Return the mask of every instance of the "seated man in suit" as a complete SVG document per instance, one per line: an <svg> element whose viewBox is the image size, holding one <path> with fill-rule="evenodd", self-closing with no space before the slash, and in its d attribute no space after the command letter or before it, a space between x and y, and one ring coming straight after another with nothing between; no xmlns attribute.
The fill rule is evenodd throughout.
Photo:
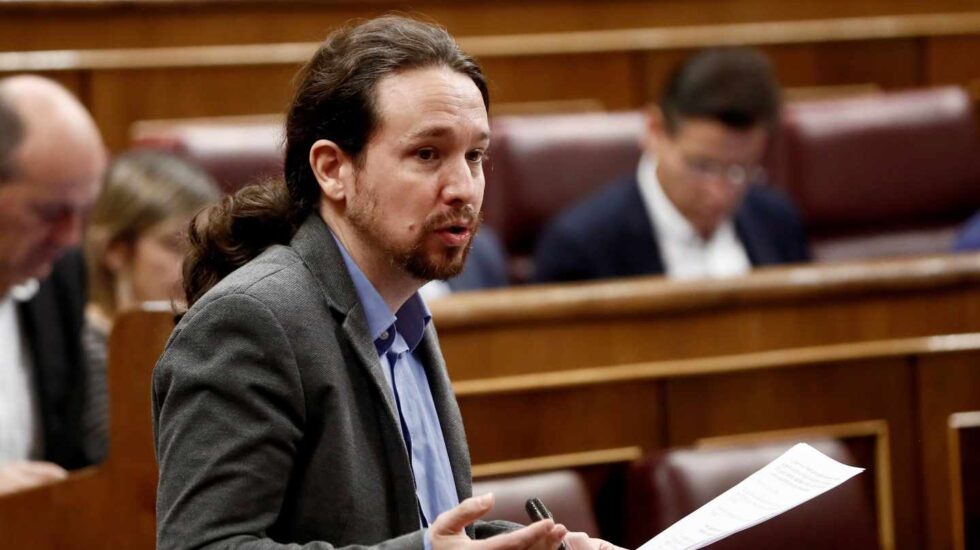
<svg viewBox="0 0 980 550"><path fill-rule="evenodd" d="M84 216L96 199L106 159L99 131L82 105L58 84L38 77L20 76L0 81L0 494L65 477L65 470L91 464L83 445L82 421L87 385L81 342L84 303L84 266L77 251L65 252L79 244Z"/></svg>
<svg viewBox="0 0 980 550"><path fill-rule="evenodd" d="M670 77L659 105L651 108L644 146L645 152L636 171L559 216L545 229L535 252L536 281L568 281L657 274L678 278L740 275L757 265L805 261L809 255L800 222L789 200L763 184L764 170L760 165L779 115L779 90L768 61L757 51L742 49L714 49L701 52L684 62Z"/></svg>

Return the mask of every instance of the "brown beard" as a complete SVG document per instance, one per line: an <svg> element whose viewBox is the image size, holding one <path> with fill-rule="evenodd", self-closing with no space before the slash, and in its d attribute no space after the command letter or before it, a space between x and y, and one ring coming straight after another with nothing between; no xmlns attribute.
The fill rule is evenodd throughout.
<svg viewBox="0 0 980 550"><path fill-rule="evenodd" d="M463 270L474 239L482 221L482 215L476 212L472 205L465 205L439 215L430 216L426 221L411 249L400 255L394 255L392 260L415 278L426 281L448 279L459 275ZM447 248L441 255L441 262L433 261L425 252L425 240L439 228L452 224L462 225L470 229L471 238L464 248Z"/></svg>
<svg viewBox="0 0 980 550"><path fill-rule="evenodd" d="M450 279L463 271L466 259L482 220L482 216L470 203L442 213L430 215L421 227L415 240L410 247L398 249L378 230L380 223L376 194L366 189L361 189L364 202L353 208L348 203L347 218L352 227L359 231L372 246L385 252L393 267L407 273L415 279L425 281ZM437 252L438 257L432 258L426 249L426 242L438 228L444 227L451 224L457 224L469 228L472 237L465 247L450 248Z"/></svg>

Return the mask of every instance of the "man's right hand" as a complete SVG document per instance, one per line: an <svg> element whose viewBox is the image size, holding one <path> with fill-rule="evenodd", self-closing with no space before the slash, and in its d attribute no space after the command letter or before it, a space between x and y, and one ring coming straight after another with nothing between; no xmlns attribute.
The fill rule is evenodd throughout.
<svg viewBox="0 0 980 550"><path fill-rule="evenodd" d="M565 527L550 520L542 520L512 532L477 541L470 539L464 531L465 527L483 516L492 509L494 500L491 493L467 499L454 508L439 515L430 527L428 532L432 545L432 550L556 550L559 544L568 532Z"/></svg>
<svg viewBox="0 0 980 550"><path fill-rule="evenodd" d="M0 467L0 495L7 494L67 478L67 472L59 466L50 462L32 461L11 462Z"/></svg>

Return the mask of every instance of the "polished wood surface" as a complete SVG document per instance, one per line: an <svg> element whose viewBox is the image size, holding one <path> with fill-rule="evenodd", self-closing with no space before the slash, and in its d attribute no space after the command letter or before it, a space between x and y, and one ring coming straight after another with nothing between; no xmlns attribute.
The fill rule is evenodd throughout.
<svg viewBox="0 0 980 550"><path fill-rule="evenodd" d="M150 47L242 43L266 43L320 40L328 30L356 17L369 17L393 11L423 14L447 26L455 35L481 35L553 32L690 25L953 12L975 10L977 5L969 0L935 0L929 3L913 0L859 0L846 2L757 0L610 0L595 2L584 0L500 0L488 3L471 0L422 0L411 2L392 0L257 0L78 0L56 1L8 0L0 3L0 51L88 48Z"/></svg>
<svg viewBox="0 0 980 550"><path fill-rule="evenodd" d="M714 45L739 44L759 46L771 56L782 83L789 88L852 87L892 89L943 84L973 85L980 77L972 52L980 34L980 11L961 13L940 13L684 25L507 34L462 35L459 40L464 49L481 60L490 78L493 98L512 112L531 111L535 105L588 105L610 110L639 108L656 95L674 64L694 49ZM123 49L75 49L0 53L0 75L31 71L55 75L73 88L92 111L111 149L120 150L128 144L130 126L139 120L284 112L290 97L292 76L317 47L315 41L266 43L256 40L250 43Z"/></svg>
<svg viewBox="0 0 980 550"><path fill-rule="evenodd" d="M507 290L455 295L431 305L452 379L457 381L550 372L592 367L874 340L980 331L980 255L964 255L761 269L739 279L678 282L656 277L573 285L532 286Z"/></svg>

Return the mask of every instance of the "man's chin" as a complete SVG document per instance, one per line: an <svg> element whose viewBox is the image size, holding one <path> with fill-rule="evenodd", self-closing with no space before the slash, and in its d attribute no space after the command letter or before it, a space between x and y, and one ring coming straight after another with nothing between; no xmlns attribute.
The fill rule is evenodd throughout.
<svg viewBox="0 0 980 550"><path fill-rule="evenodd" d="M423 257L416 257L409 261L406 267L409 273L414 277L423 281L450 279L462 273L467 253L467 248L454 248L449 250L431 252Z"/></svg>

